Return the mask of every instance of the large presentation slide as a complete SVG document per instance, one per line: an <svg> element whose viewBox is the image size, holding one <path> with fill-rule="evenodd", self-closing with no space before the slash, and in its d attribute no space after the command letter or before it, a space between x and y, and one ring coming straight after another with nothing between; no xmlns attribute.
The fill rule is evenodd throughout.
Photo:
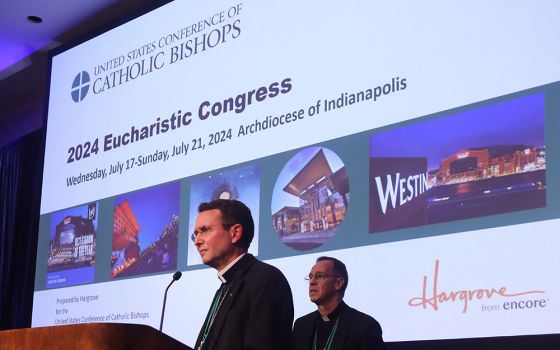
<svg viewBox="0 0 560 350"><path fill-rule="evenodd" d="M215 270L203 265L191 239L198 204L218 198L240 199L250 207L256 223L256 235L249 252L282 270L292 287L296 318L314 310L305 278L318 256L334 256L347 264L350 277L345 299L350 305L375 317L382 324L385 341L403 341L560 333L560 132L560 3L556 1L389 1L224 1L174 1L52 55L40 223L32 323L33 327L94 322L142 323L159 328L163 294L175 270L184 274L169 290L163 331L192 347L219 283Z"/></svg>

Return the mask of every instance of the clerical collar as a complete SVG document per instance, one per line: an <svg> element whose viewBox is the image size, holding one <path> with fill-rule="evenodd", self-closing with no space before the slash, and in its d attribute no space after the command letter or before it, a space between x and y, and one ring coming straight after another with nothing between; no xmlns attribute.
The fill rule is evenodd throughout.
<svg viewBox="0 0 560 350"><path fill-rule="evenodd" d="M344 302L342 301L340 301L340 302L337 306L330 314L325 316L321 316L319 312L317 310L320 320L321 318L324 322L328 322L332 320L336 320L342 311Z"/></svg>
<svg viewBox="0 0 560 350"><path fill-rule="evenodd" d="M232 269L232 268L241 258L247 254L248 253L244 253L239 256L233 261L225 267L225 268L218 272L218 277L221 281L222 283L226 283L232 279L235 274L235 270L237 269ZM232 271L229 274L228 271Z"/></svg>

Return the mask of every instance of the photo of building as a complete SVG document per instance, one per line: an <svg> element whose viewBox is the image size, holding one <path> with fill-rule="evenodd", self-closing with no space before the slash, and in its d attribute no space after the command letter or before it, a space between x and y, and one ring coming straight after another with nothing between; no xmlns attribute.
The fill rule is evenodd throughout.
<svg viewBox="0 0 560 350"><path fill-rule="evenodd" d="M46 288L50 288L92 282L94 278L97 226L97 215L98 203L91 203L77 207L65 210L52 214L51 219L51 230L48 251Z"/></svg>
<svg viewBox="0 0 560 350"><path fill-rule="evenodd" d="M248 252L254 255L258 255L259 229L260 182L261 170L259 164L254 164L238 168L231 169L210 173L192 181L191 186L189 220L189 232L193 232L198 212L198 207L200 203L207 202L217 199L235 199L243 202L251 211L255 225L254 237ZM203 264L200 256L193 242L189 239L188 244L188 248L187 265L194 265Z"/></svg>
<svg viewBox="0 0 560 350"><path fill-rule="evenodd" d="M176 269L178 243L180 182L173 182L166 184L122 195L115 198L115 206L113 218L111 269L111 278L135 276L172 270Z"/></svg>
<svg viewBox="0 0 560 350"><path fill-rule="evenodd" d="M335 234L337 229L342 222L347 211L350 195L348 176L346 169L337 155L328 149L319 147L312 147L301 151L297 154L285 165L277 179L272 198L272 225L283 243L296 250L309 250L322 245Z"/></svg>
<svg viewBox="0 0 560 350"><path fill-rule="evenodd" d="M480 108L373 134L370 138L370 233L516 211L546 206L546 150L544 134L544 95L536 94L490 105Z"/></svg>

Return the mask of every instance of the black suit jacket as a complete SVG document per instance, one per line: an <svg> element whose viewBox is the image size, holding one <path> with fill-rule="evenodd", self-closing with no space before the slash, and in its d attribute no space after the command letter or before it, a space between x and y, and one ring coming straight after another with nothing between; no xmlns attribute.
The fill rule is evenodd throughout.
<svg viewBox="0 0 560 350"><path fill-rule="evenodd" d="M229 282L228 271L225 277L231 285L226 296L217 314L204 345L203 350L281 350L292 349L291 342L291 335L293 319L293 305L291 289L283 274L276 268L258 260L250 254L247 254L232 267L234 277ZM203 323L194 350L198 350L205 328Z"/></svg>
<svg viewBox="0 0 560 350"><path fill-rule="evenodd" d="M385 346L382 337L382 329L378 322L372 317L368 315L350 307L343 302L338 306L343 308L339 316L340 321L332 343L331 350L384 350ZM293 331L293 338L294 350L311 350L315 333L316 321L320 316L317 310L296 320Z"/></svg>

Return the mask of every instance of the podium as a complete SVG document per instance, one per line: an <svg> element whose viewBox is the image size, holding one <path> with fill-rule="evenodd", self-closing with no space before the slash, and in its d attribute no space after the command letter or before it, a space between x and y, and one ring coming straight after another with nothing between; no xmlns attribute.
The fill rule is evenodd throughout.
<svg viewBox="0 0 560 350"><path fill-rule="evenodd" d="M71 325L8 330L0 332L0 350L23 349L35 350L40 349L90 350L121 349L158 349L181 350L192 350L191 348L149 326L137 324L103 323L88 323Z"/></svg>

